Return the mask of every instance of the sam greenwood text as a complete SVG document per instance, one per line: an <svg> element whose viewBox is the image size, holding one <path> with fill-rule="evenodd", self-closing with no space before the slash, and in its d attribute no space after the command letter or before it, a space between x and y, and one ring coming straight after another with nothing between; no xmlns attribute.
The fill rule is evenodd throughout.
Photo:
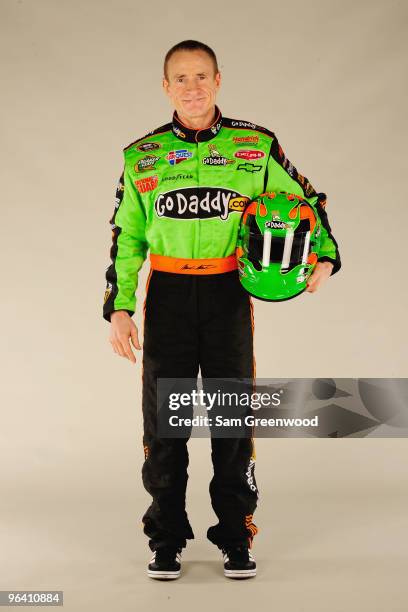
<svg viewBox="0 0 408 612"><path fill-rule="evenodd" d="M311 418L259 418L252 415L247 415L243 417L226 418L219 415L214 418L206 416L198 415L192 418L180 417L176 415L172 415L169 419L170 426L175 427L213 427L239 427L243 425L249 426L264 427L318 427L318 415Z"/></svg>

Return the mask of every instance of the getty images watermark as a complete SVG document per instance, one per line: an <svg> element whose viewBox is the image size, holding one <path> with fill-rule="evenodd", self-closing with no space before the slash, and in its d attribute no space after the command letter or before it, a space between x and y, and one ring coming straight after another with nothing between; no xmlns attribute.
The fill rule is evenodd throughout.
<svg viewBox="0 0 408 612"><path fill-rule="evenodd" d="M168 411L178 411L178 414L170 414L168 418L169 427L219 427L226 428L247 426L274 427L288 426L293 427L318 427L318 415L312 418L258 417L251 413L234 416L225 416L226 408L238 408L238 412L248 408L252 411L256 411L266 407L277 407L281 405L281 394L285 393L283 389L271 394L267 392L225 392L219 390L215 392L207 392L202 389L194 389L189 392L171 392L168 397ZM184 416L182 408L204 406L208 412L216 408L221 409L219 414L212 416L207 415Z"/></svg>
<svg viewBox="0 0 408 612"><path fill-rule="evenodd" d="M157 401L158 435L165 438L190 437L336 437L408 437L408 379L326 379L236 379L230 378L192 379L160 378L157 382Z"/></svg>

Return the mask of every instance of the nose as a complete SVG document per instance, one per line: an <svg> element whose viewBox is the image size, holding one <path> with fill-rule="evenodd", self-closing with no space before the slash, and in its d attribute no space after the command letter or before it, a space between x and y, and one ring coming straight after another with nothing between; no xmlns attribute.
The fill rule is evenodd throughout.
<svg viewBox="0 0 408 612"><path fill-rule="evenodd" d="M193 91L195 90L197 86L195 82L193 81L188 81L186 84L186 90L189 91Z"/></svg>

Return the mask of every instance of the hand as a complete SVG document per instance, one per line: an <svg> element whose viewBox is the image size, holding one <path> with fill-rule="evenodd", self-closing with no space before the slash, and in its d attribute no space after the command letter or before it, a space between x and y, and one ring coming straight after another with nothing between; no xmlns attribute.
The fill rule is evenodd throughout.
<svg viewBox="0 0 408 612"><path fill-rule="evenodd" d="M111 314L111 328L109 340L115 353L130 360L132 363L136 363L136 358L129 341L130 337L133 345L136 349L141 350L141 348L138 337L138 331L134 322L127 312L123 310L115 311Z"/></svg>
<svg viewBox="0 0 408 612"><path fill-rule="evenodd" d="M326 262L317 262L315 269L308 281L306 291L313 293L328 279L332 272L333 264L330 262L324 261Z"/></svg>

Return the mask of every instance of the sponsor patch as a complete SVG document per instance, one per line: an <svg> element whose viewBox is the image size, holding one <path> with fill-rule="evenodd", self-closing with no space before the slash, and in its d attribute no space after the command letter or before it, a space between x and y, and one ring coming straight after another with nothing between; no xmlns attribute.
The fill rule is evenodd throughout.
<svg viewBox="0 0 408 612"><path fill-rule="evenodd" d="M271 221L269 221L265 222L265 226L266 228L277 229L285 229L291 226L283 221L273 220Z"/></svg>
<svg viewBox="0 0 408 612"><path fill-rule="evenodd" d="M240 127L245 128L256 129L257 127L257 125L253 123L249 122L241 121L232 121L231 123L232 127Z"/></svg>
<svg viewBox="0 0 408 612"><path fill-rule="evenodd" d="M258 491L255 482L254 473L255 461L251 456L246 473L247 481L249 488L253 491ZM247 529L249 529L254 536L257 532L257 528L252 522L253 515L252 514L245 516L245 522Z"/></svg>
<svg viewBox="0 0 408 612"><path fill-rule="evenodd" d="M159 143L155 142L147 141L149 142L142 143L134 148L138 150L140 151L145 152L146 152L159 149L161 146Z"/></svg>
<svg viewBox="0 0 408 612"><path fill-rule="evenodd" d="M210 155L202 159L202 163L206 165L221 166L225 166L229 164L235 163L235 160L227 158L221 155L221 154L218 150L217 146L214 144L208 144L208 147Z"/></svg>
<svg viewBox="0 0 408 612"><path fill-rule="evenodd" d="M148 171L154 169L156 162L161 158L155 155L148 154L137 162L134 167L135 171L137 172L141 172Z"/></svg>
<svg viewBox="0 0 408 612"><path fill-rule="evenodd" d="M259 150L245 149L241 149L234 153L234 155L236 158L248 160L256 160L265 157L265 153L263 151Z"/></svg>
<svg viewBox="0 0 408 612"><path fill-rule="evenodd" d="M297 173L296 169L290 161L285 157L285 158L282 163L282 165L287 172L292 178L296 179L296 175Z"/></svg>
<svg viewBox="0 0 408 612"><path fill-rule="evenodd" d="M236 144L243 144L247 143L254 144L258 144L259 140L259 138L256 134L255 136L237 137L233 137L233 142Z"/></svg>
<svg viewBox="0 0 408 612"><path fill-rule="evenodd" d="M168 160L169 164L173 166L187 159L191 158L193 154L192 152L187 150L188 149L181 149L177 150L173 150L169 152L166 156L167 161Z"/></svg>
<svg viewBox="0 0 408 612"><path fill-rule="evenodd" d="M246 163L242 163L237 166L237 170L243 170L247 172L257 172L261 170L262 169L262 165L257 165L247 162Z"/></svg>
<svg viewBox="0 0 408 612"><path fill-rule="evenodd" d="M210 128L211 132L215 135L217 134L221 127L221 122L218 122L218 123Z"/></svg>
<svg viewBox="0 0 408 612"><path fill-rule="evenodd" d="M223 220L227 219L228 215L230 211L242 212L249 198L239 193L224 188L208 187L189 187L166 192L159 195L155 202L155 208L156 214L160 217L168 217L178 219L203 219L215 217L219 217Z"/></svg>
<svg viewBox="0 0 408 612"><path fill-rule="evenodd" d="M140 193L143 193L154 190L157 186L158 184L158 177L159 176L155 175L153 176L144 178L136 180L135 179L135 184L137 188Z"/></svg>
<svg viewBox="0 0 408 612"><path fill-rule="evenodd" d="M181 129L176 126L173 126L173 132L180 138L186 139L186 134L180 130Z"/></svg>
<svg viewBox="0 0 408 612"><path fill-rule="evenodd" d="M108 282L107 285L104 296L104 304L106 303L112 291L112 283Z"/></svg>
<svg viewBox="0 0 408 612"><path fill-rule="evenodd" d="M193 175L192 174L188 174L178 173L177 175L167 176L163 177L162 182L169 181L184 180L188 180L193 179Z"/></svg>

